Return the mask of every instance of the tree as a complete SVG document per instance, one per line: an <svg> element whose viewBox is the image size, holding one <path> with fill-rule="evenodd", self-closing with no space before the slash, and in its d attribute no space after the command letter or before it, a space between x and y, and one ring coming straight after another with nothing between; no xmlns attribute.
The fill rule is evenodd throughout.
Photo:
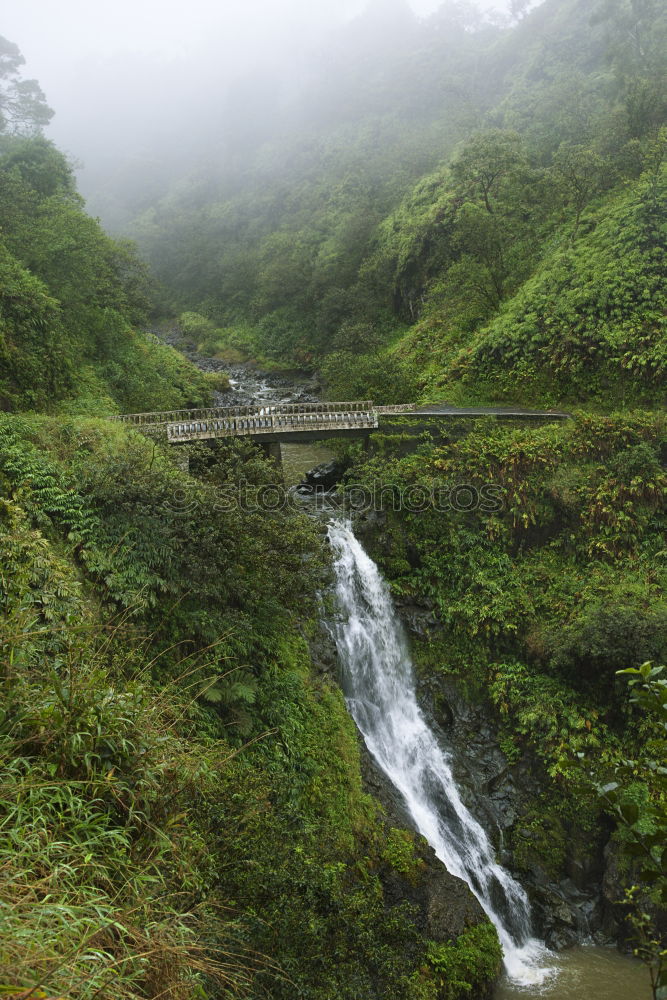
<svg viewBox="0 0 667 1000"><path fill-rule="evenodd" d="M478 6L470 0L446 0L431 17L430 23L437 30L444 29L450 32L454 29L473 32L479 30L483 21L483 15Z"/></svg>
<svg viewBox="0 0 667 1000"><path fill-rule="evenodd" d="M605 177L605 164L601 157L592 150L580 145L573 145L569 143L562 143L555 155L553 163L559 185L567 202L571 205L575 213L575 223L570 242L575 242L578 233L582 212L593 196L601 190Z"/></svg>
<svg viewBox="0 0 667 1000"><path fill-rule="evenodd" d="M33 191L41 198L59 194L83 205L82 199L77 195L72 166L64 155L57 149L53 143L42 136L38 135L34 137L5 136L0 139L0 168L7 177L13 172L25 186Z"/></svg>
<svg viewBox="0 0 667 1000"><path fill-rule="evenodd" d="M494 203L500 188L507 177L525 171L528 164L521 137L516 132L497 129L490 129L475 136L469 141L452 167L452 174L457 186L465 198L477 200L480 196L489 215L495 213Z"/></svg>
<svg viewBox="0 0 667 1000"><path fill-rule="evenodd" d="M468 202L462 208L458 218L458 229L456 244L462 254L459 269L454 265L459 281L464 280L467 285L478 294L491 310L497 309L504 297L507 280L510 276L510 261L508 252L510 245L510 237L514 235L504 224L505 220L488 214L482 207Z"/></svg>
<svg viewBox="0 0 667 1000"><path fill-rule="evenodd" d="M531 168L520 136L512 131L491 129L473 137L452 166L456 198L462 202L456 217L456 230L451 244L459 250L470 289L493 311L499 306L512 283L516 284L524 274L527 261L531 261L535 227L542 211L537 195L540 189L540 174Z"/></svg>
<svg viewBox="0 0 667 1000"><path fill-rule="evenodd" d="M45 408L70 391L74 353L72 344L66 338L62 323L62 313L58 303L40 280L25 269L0 245L0 408L5 410Z"/></svg>
<svg viewBox="0 0 667 1000"><path fill-rule="evenodd" d="M17 46L0 35L0 133L5 132L17 134L34 135L40 133L43 127L48 124L53 116L53 112L46 103L46 98L36 80L21 80L20 67L26 62Z"/></svg>
<svg viewBox="0 0 667 1000"><path fill-rule="evenodd" d="M516 21L520 21L526 16L531 0L510 0L510 11L512 18Z"/></svg>
<svg viewBox="0 0 667 1000"><path fill-rule="evenodd" d="M657 129L664 122L667 111L667 61L664 56L667 49L667 14L662 0L602 0L593 15L592 23L605 22L609 33L609 55L615 71L620 98L625 109L630 136L638 138Z"/></svg>

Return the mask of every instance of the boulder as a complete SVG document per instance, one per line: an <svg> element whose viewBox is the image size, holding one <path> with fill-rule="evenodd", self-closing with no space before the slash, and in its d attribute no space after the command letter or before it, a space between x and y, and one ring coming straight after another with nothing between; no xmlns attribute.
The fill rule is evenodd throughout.
<svg viewBox="0 0 667 1000"><path fill-rule="evenodd" d="M333 460L329 462L320 464L308 472L299 487L299 492L327 492L333 490L341 480L346 468L345 464L337 460Z"/></svg>
<svg viewBox="0 0 667 1000"><path fill-rule="evenodd" d="M398 872L391 870L383 872L382 881L385 901L390 907L407 901L416 908L419 931L435 942L447 942L455 939L467 929L487 920L481 905L463 880L450 873L424 838L415 832L415 854L423 864L419 879L410 879ZM383 806L388 826L415 831L413 821L406 809L402 797L375 763L362 743L362 775L365 789Z"/></svg>

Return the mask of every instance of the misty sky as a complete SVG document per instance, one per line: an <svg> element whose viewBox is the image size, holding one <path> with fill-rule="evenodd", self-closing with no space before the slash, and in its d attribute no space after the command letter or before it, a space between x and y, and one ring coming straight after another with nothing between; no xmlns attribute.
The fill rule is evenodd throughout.
<svg viewBox="0 0 667 1000"><path fill-rule="evenodd" d="M366 7L367 0L187 0L18 0L4 10L0 19L0 33L18 44L27 61L25 75L38 79L58 112L63 115L68 110L59 105L59 98L70 102L72 81L81 82L80 72L104 75L105 68L124 57L133 62L140 53L148 64L172 60L174 65L199 57L214 44L219 61L225 63L230 77L247 69L250 60L279 49L290 51L294 44L302 46L321 36L324 29L350 19ZM443 0L408 0L416 15L425 17L437 10ZM508 0L476 0L477 6L485 10L504 10Z"/></svg>
<svg viewBox="0 0 667 1000"><path fill-rule="evenodd" d="M0 34L17 44L26 59L23 76L38 79L56 116L48 134L85 168L81 180L85 189L86 175L109 164L120 151L167 150L174 155L173 136L187 132L187 124L204 132L210 115L223 103L236 81L262 75L287 78L299 86L300 63L313 51L326 47L326 35L361 13L369 3L393 5L400 0L8 0L1 0ZM439 8L443 0L407 0L417 16L426 17ZM503 11L509 0L475 0L479 9Z"/></svg>

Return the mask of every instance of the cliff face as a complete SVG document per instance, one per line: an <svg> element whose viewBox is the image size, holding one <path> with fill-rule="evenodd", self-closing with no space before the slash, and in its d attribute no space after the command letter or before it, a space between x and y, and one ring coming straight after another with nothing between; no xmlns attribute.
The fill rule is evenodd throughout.
<svg viewBox="0 0 667 1000"><path fill-rule="evenodd" d="M425 710L439 730L443 744L452 753L457 778L467 793L467 804L478 816L491 836L502 864L512 871L527 891L532 905L535 933L552 948L563 949L591 937L603 943L622 934L622 925L605 904L605 895L622 896L618 882L612 888L606 860L609 831L602 826L591 834L556 818L544 799L549 780L535 754L529 750L511 765L502 750L498 724L489 705L481 701L472 704L455 681L424 676L421 685L421 694ZM540 813L550 836L532 821L536 811Z"/></svg>
<svg viewBox="0 0 667 1000"><path fill-rule="evenodd" d="M531 901L534 933L557 951L592 937L601 943L624 938L623 916L613 902L623 895L607 824L601 823L593 830L575 825L559 814L550 797L551 781L535 749L528 747L512 762L503 750L502 726L487 696L424 664L424 654L445 631L429 599L397 599L394 605L409 634L418 671L418 692L422 710L452 761L454 775L466 806L482 824L496 848L497 858L525 888ZM415 920L420 931L433 941L444 942L458 938L465 930L489 922L476 898L464 882L450 873L419 834L400 794L374 762L360 738L363 786L382 807L386 828L412 832L413 851L420 863L406 874L389 867L380 874L387 906L408 902L415 908ZM334 677L339 669L335 648L326 633L312 648L314 664L320 672ZM387 520L379 514L357 524L368 548L376 552L386 542Z"/></svg>
<svg viewBox="0 0 667 1000"><path fill-rule="evenodd" d="M623 915L614 903L623 894L608 830L601 828L593 838L572 828L552 826L553 837L564 844L562 860L554 867L552 850L528 824L531 813L543 795L546 780L537 760L528 753L512 767L500 748L497 725L487 705L469 703L457 684L425 678L420 685L421 703L432 727L440 734L441 744L452 756L454 772L465 803L484 826L495 845L499 861L515 875L526 890L531 902L535 932L550 948L564 949L591 937L601 943L624 940ZM406 900L417 907L419 929L436 942L458 937L465 929L488 921L479 903L464 881L449 873L423 838L414 832L415 853L422 863L419 879L410 880L391 870L381 878L388 905ZM382 805L387 826L414 831L414 824L401 798L361 744L363 786ZM406 624L413 620L409 608L402 609Z"/></svg>
<svg viewBox="0 0 667 1000"><path fill-rule="evenodd" d="M394 869L383 873L382 881L387 905L395 905L401 901L407 901L416 907L416 918L420 931L436 942L447 942L457 938L467 929L488 921L477 900L463 880L449 873L427 842L417 833L413 833L414 852L418 862L410 878ZM414 831L414 823L406 810L399 795L362 744L362 776L365 789L382 805L387 828Z"/></svg>

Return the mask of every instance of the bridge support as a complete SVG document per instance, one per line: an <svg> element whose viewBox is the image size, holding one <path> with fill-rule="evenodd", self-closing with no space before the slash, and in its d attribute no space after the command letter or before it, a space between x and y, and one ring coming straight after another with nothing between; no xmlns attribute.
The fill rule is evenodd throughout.
<svg viewBox="0 0 667 1000"><path fill-rule="evenodd" d="M183 472L189 473L189 456L186 450L182 448L173 449L177 452L174 457L174 464Z"/></svg>
<svg viewBox="0 0 667 1000"><path fill-rule="evenodd" d="M272 461L280 475L282 476L282 454L280 441L271 441L269 442L261 442L262 449L267 459Z"/></svg>

